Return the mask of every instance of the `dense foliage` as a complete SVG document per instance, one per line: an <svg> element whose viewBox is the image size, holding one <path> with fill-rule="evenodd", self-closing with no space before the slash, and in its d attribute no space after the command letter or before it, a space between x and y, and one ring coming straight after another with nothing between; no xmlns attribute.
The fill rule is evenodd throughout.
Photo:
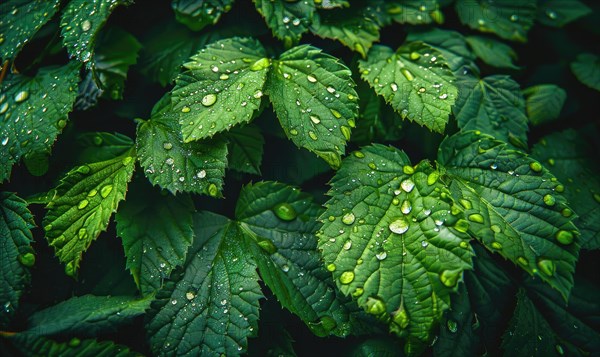
<svg viewBox="0 0 600 357"><path fill-rule="evenodd" d="M597 113L600 85L598 3L580 0L253 0L175 0L161 4L116 0L5 0L0 5L0 305L0 347L3 355L98 356L163 355L319 355L384 356L555 355L584 356L600 354L600 285L598 281L600 238L600 140Z"/></svg>

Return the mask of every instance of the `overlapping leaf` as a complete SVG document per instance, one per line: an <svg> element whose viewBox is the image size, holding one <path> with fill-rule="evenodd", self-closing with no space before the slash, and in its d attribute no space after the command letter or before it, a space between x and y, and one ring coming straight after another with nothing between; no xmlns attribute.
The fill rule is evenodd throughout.
<svg viewBox="0 0 600 357"><path fill-rule="evenodd" d="M337 59L312 46L302 45L287 51L280 56L279 60L274 62L274 69L270 71L267 86L269 97L286 135L298 146L314 152L335 168L339 167L346 143L350 139L351 127L355 127L355 120L358 114L357 97L350 70Z"/></svg>
<svg viewBox="0 0 600 357"><path fill-rule="evenodd" d="M44 228L49 244L55 249L55 253L61 262L66 264L65 271L67 275L74 276L78 269L82 254L89 246L108 225L110 217L117 208L119 202L125 198L125 194L135 166L134 154L133 149L115 158L104 161L81 165L68 172L56 189L57 193L47 206L47 213L43 221Z"/></svg>
<svg viewBox="0 0 600 357"><path fill-rule="evenodd" d="M72 110L76 95L77 83L79 79L79 65L75 62L62 67L45 67L39 70L38 74L32 78L21 75L10 75L2 82L0 94L0 142L2 149L0 153L0 182L9 178L12 166L22 157L37 153L49 151L57 136L65 126L68 113Z"/></svg>
<svg viewBox="0 0 600 357"><path fill-rule="evenodd" d="M559 117L567 96L566 91L560 87L552 84L541 84L524 89L523 93L526 98L526 107L529 120L533 125L539 125L556 119Z"/></svg>
<svg viewBox="0 0 600 357"><path fill-rule="evenodd" d="M518 69L518 67L512 62L517 59L517 53L508 45L500 41L491 38L480 36L469 36L465 39L477 57L487 64L496 67L501 68Z"/></svg>
<svg viewBox="0 0 600 357"><path fill-rule="evenodd" d="M234 170L245 173L260 175L260 167L262 162L263 154L264 138L259 128L253 125L249 125L242 127L236 127L229 131L227 135L229 156L229 166Z"/></svg>
<svg viewBox="0 0 600 357"><path fill-rule="evenodd" d="M589 53L583 53L578 55L575 61L571 63L571 69L572 71L580 82L589 87L598 91L600 91L600 57L597 55Z"/></svg>
<svg viewBox="0 0 600 357"><path fill-rule="evenodd" d="M394 21L402 24L406 23L415 25L426 24L433 22L440 24L444 22L444 17L439 8L438 0L394 0L390 1L389 0L381 2L384 3L386 14Z"/></svg>
<svg viewBox="0 0 600 357"><path fill-rule="evenodd" d="M469 223L459 217L460 210L452 209L450 193L439 179L440 173L432 169L427 161L413 167L404 153L393 148L375 145L357 152L347 158L332 181L331 198L326 205L327 209L322 217L323 225L319 238L319 247L322 251L327 269L332 272L339 288L345 294L354 296L361 307L390 325L390 329L401 336L409 336L407 351L418 351L429 339L431 330L450 303L450 292L454 291L465 269L470 269L472 252L465 233Z"/></svg>
<svg viewBox="0 0 600 357"><path fill-rule="evenodd" d="M195 55L191 57L191 61L183 65L187 70L178 76L175 87L172 92L173 110L179 113L184 143L210 137L216 133L230 129L233 125L247 122L251 120L255 111L259 109L265 81L270 63L261 44L255 40L247 38L232 38L214 43L201 50Z"/></svg>
<svg viewBox="0 0 600 357"><path fill-rule="evenodd" d="M188 248L191 244L193 236L192 223L193 203L189 196L185 195L172 196L160 194L157 189L152 189L146 185L134 185L129 191L127 200L119 210L115 217L117 224L117 234L122 238L128 267L143 295L147 295L158 290L161 286L163 278L168 277L175 267L183 264Z"/></svg>
<svg viewBox="0 0 600 357"><path fill-rule="evenodd" d="M440 147L438 159L452 179L451 189L454 197L464 209L470 224L469 231L489 249L500 254L531 274L535 274L560 292L566 300L573 285L573 274L580 247L577 229L573 223L574 215L560 192L562 186L554 176L538 162L519 151L511 149L507 144L479 132L470 131L461 133L446 139Z"/></svg>
<svg viewBox="0 0 600 357"><path fill-rule="evenodd" d="M311 1L261 0L253 0L258 11L265 19L268 26L272 31L274 36L284 41L285 45L289 47L294 44L298 43L303 33L307 32L315 13L315 2Z"/></svg>
<svg viewBox="0 0 600 357"><path fill-rule="evenodd" d="M373 87L376 93L380 95L399 112L404 119L408 119L439 133L443 133L452 107L459 92L453 82L455 78L442 54L437 50L421 42L412 42L401 46L395 53L390 47L375 45L370 52L368 59L358 62L362 77Z"/></svg>
<svg viewBox="0 0 600 357"><path fill-rule="evenodd" d="M108 160L121 155L130 150L134 143L130 137L120 133L98 132L87 132L81 134L76 137L76 143L78 147L77 163L95 162Z"/></svg>
<svg viewBox="0 0 600 357"><path fill-rule="evenodd" d="M31 244L33 240L31 229L34 225L33 216L27 208L27 203L13 193L0 192L0 236L2 240L0 247L0 305L2 309L0 313L0 326L5 325L18 307L20 298L31 279L29 269L35 262L35 258Z"/></svg>
<svg viewBox="0 0 600 357"><path fill-rule="evenodd" d="M100 341L93 339L78 340L78 338L74 338L67 342L58 342L54 340L43 337L35 337L26 333L18 333L10 337L13 346L24 355L28 355L52 357L84 357L88 356L103 357L135 357L140 355L132 351L127 346L116 344L111 341Z"/></svg>
<svg viewBox="0 0 600 357"><path fill-rule="evenodd" d="M202 1L192 0L174 0L171 4L176 16L177 20L185 25L192 30L198 31L208 25L215 24L217 23L222 15L230 10L235 0L206 0Z"/></svg>
<svg viewBox="0 0 600 357"><path fill-rule="evenodd" d="M157 294L157 299L152 305L147 326L152 352L157 355L187 354L202 355L214 355L225 354L234 356L242 354L247 347L247 338L255 335L257 326L260 292L256 270L256 265L250 255L246 252L242 234L236 224L221 216L207 212L194 215L194 224L195 236L193 244L188 252L186 266L174 275L172 280L165 283L165 287Z"/></svg>
<svg viewBox="0 0 600 357"><path fill-rule="evenodd" d="M418 41L422 41L436 49L442 54L448 65L451 70L456 73L463 67L475 68L474 64L475 56L469 48L464 36L458 32L435 28L422 31L413 31L409 33L406 40L411 42Z"/></svg>
<svg viewBox="0 0 600 357"><path fill-rule="evenodd" d="M45 0L5 0L0 5L0 59L2 63L7 60L12 59L17 55L20 50L33 36L40 28L54 16L59 7L60 1L56 0L49 1Z"/></svg>
<svg viewBox="0 0 600 357"><path fill-rule="evenodd" d="M557 27L562 27L569 23L592 13L592 10L582 2L577 0L540 0L538 3L538 7L536 20L540 23L548 26Z"/></svg>

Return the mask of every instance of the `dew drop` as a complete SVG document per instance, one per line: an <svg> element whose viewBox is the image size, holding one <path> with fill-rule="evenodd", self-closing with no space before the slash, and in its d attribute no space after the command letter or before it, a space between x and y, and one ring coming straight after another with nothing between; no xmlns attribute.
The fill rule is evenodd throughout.
<svg viewBox="0 0 600 357"><path fill-rule="evenodd" d="M470 214L468 217L469 220L476 223L484 223L484 217L480 214L474 213L476 214Z"/></svg>
<svg viewBox="0 0 600 357"><path fill-rule="evenodd" d="M28 98L29 94L27 91L20 91L15 95L14 100L17 104L18 103L25 101Z"/></svg>
<svg viewBox="0 0 600 357"><path fill-rule="evenodd" d="M319 124L321 121L319 117L315 115L310 115L310 120L315 124Z"/></svg>
<svg viewBox="0 0 600 357"><path fill-rule="evenodd" d="M409 201L408 200L404 200L401 206L401 212L406 215L410 213L412 209L412 207Z"/></svg>
<svg viewBox="0 0 600 357"><path fill-rule="evenodd" d="M312 83L316 83L317 82L317 78L312 75L307 75L307 80Z"/></svg>
<svg viewBox="0 0 600 357"><path fill-rule="evenodd" d="M398 87L396 83L391 83L390 86L393 92L396 92L398 89Z"/></svg>
<svg viewBox="0 0 600 357"><path fill-rule="evenodd" d="M562 244L564 245L568 245L572 243L575 237L573 233L569 231L561 230L557 232L556 237L557 241Z"/></svg>
<svg viewBox="0 0 600 357"><path fill-rule="evenodd" d="M556 201L555 197L549 194L546 194L543 198L544 203L549 206L554 206L556 202Z"/></svg>
<svg viewBox="0 0 600 357"><path fill-rule="evenodd" d="M163 143L163 148L166 150L171 150L173 146L172 143L168 142L164 142L166 143Z"/></svg>
<svg viewBox="0 0 600 357"><path fill-rule="evenodd" d="M207 174L205 170L203 170L199 171L196 175L196 177L201 178L199 179L205 178Z"/></svg>
<svg viewBox="0 0 600 357"><path fill-rule="evenodd" d="M347 212L342 218L342 222L347 225L350 225L354 223L355 221L355 215L351 212Z"/></svg>
<svg viewBox="0 0 600 357"><path fill-rule="evenodd" d="M351 131L349 127L341 125L340 130L341 131L343 135L347 142L348 141L349 141L351 137Z"/></svg>
<svg viewBox="0 0 600 357"><path fill-rule="evenodd" d="M208 192L210 196L215 197L216 197L219 191L218 190L217 186L213 183L211 183L208 188Z"/></svg>
<svg viewBox="0 0 600 357"><path fill-rule="evenodd" d="M82 31L86 32L90 30L91 26L91 22L89 20L85 20L81 23L81 27Z"/></svg>
<svg viewBox="0 0 600 357"><path fill-rule="evenodd" d="M297 216L297 214L293 206L288 203L283 202L285 203L280 203L276 205L273 209L274 214L280 219L286 221L290 221L294 220Z"/></svg>
<svg viewBox="0 0 600 357"><path fill-rule="evenodd" d="M286 264L285 263L282 267L282 271L287 273L289 270L290 269L288 265Z"/></svg>
<svg viewBox="0 0 600 357"><path fill-rule="evenodd" d="M31 267L35 264L35 260L36 260L35 256L33 253L27 252L29 253L22 254L18 256L18 260L22 265L27 267Z"/></svg>
<svg viewBox="0 0 600 357"><path fill-rule="evenodd" d="M310 132L308 134L311 139L316 141L317 139L318 141L318 138L316 134L312 131L308 131Z"/></svg>
<svg viewBox="0 0 600 357"><path fill-rule="evenodd" d="M537 265L542 272L548 276L553 276L556 270L556 266L554 262L550 260L546 259L542 259L537 262Z"/></svg>
<svg viewBox="0 0 600 357"><path fill-rule="evenodd" d="M339 279L341 284L350 284L354 279L355 275L353 271L347 271L342 273Z"/></svg>
<svg viewBox="0 0 600 357"><path fill-rule="evenodd" d="M408 193L412 191L415 185L413 181L409 179L407 179L403 181L402 180L401 185L400 185L403 190Z"/></svg>
<svg viewBox="0 0 600 357"><path fill-rule="evenodd" d="M366 312L370 314L378 316L386 312L386 308L385 304L381 299L372 297L368 297L367 299L366 306Z"/></svg>
<svg viewBox="0 0 600 357"><path fill-rule="evenodd" d="M203 106L207 107L211 106L216 102L217 98L218 97L214 94L208 94L202 98L201 102Z"/></svg>
<svg viewBox="0 0 600 357"><path fill-rule="evenodd" d="M89 201L85 199L83 200L81 200L78 205L78 209L84 209L89 203Z"/></svg>
<svg viewBox="0 0 600 357"><path fill-rule="evenodd" d="M336 269L336 268L335 264L331 263L332 264L328 264L326 267L327 270L331 272L335 271Z"/></svg>
<svg viewBox="0 0 600 357"><path fill-rule="evenodd" d="M336 92L336 89L330 86L329 85L326 89L328 92L332 94Z"/></svg>
<svg viewBox="0 0 600 357"><path fill-rule="evenodd" d="M541 172L542 170L542 165L538 162L531 162L529 165L530 169L534 171L535 172Z"/></svg>
<svg viewBox="0 0 600 357"><path fill-rule="evenodd" d="M460 276L460 270L445 270L439 275L441 283L444 285L448 287L454 287L457 283Z"/></svg>
<svg viewBox="0 0 600 357"><path fill-rule="evenodd" d="M334 117L339 119L339 117L340 119L342 115L338 111L334 109L330 109L330 110Z"/></svg>
<svg viewBox="0 0 600 357"><path fill-rule="evenodd" d="M8 109L9 106L7 102L3 103L0 107L0 114L4 114Z"/></svg>
<svg viewBox="0 0 600 357"><path fill-rule="evenodd" d="M102 187L100 191L100 194L102 198L106 198L109 195L113 188L113 185L107 185L103 187Z"/></svg>
<svg viewBox="0 0 600 357"><path fill-rule="evenodd" d="M9 137L6 137L2 139L1 144L4 146L6 146L9 140Z"/></svg>
<svg viewBox="0 0 600 357"><path fill-rule="evenodd" d="M409 223L402 217L395 220L389 224L389 229L394 233L398 234L402 234L406 232L409 228Z"/></svg>
<svg viewBox="0 0 600 357"><path fill-rule="evenodd" d="M386 251L382 251L376 254L376 258L381 261L385 259L386 259L387 255L387 252Z"/></svg>
<svg viewBox="0 0 600 357"><path fill-rule="evenodd" d="M405 78L409 81L413 81L415 78L413 74L407 69L405 68L401 68L400 71Z"/></svg>
<svg viewBox="0 0 600 357"><path fill-rule="evenodd" d="M493 249L500 250L502 249L502 244L498 242L492 242L491 245Z"/></svg>
<svg viewBox="0 0 600 357"><path fill-rule="evenodd" d="M298 135L298 131L295 129L291 129L290 132L290 134L294 136Z"/></svg>
<svg viewBox="0 0 600 357"><path fill-rule="evenodd" d="M524 257L520 256L521 257L517 257L517 261L520 265L524 266L528 266L529 264L528 260Z"/></svg>
<svg viewBox="0 0 600 357"><path fill-rule="evenodd" d="M181 110L182 113L189 113L191 110L191 108L186 106L184 106Z"/></svg>
<svg viewBox="0 0 600 357"><path fill-rule="evenodd" d="M194 299L196 295L192 291L188 291L186 294L186 299L190 301Z"/></svg>

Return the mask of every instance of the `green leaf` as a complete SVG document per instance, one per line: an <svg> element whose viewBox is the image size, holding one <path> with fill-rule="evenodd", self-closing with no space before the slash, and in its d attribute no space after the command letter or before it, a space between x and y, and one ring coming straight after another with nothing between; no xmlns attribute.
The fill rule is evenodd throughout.
<svg viewBox="0 0 600 357"><path fill-rule="evenodd" d="M577 230L573 222L574 217L564 198L556 189L561 185L553 175L538 162L519 151L513 150L505 143L478 132L468 131L448 138L441 144L438 159L452 178L451 189L456 200L460 202L470 222L470 233L479 240L490 250L500 254L531 274L535 274L560 292L566 300L573 285L573 274L580 247Z"/></svg>
<svg viewBox="0 0 600 357"><path fill-rule="evenodd" d="M438 0L388 0L384 2L386 14L394 21L403 24L421 25L433 22L440 24L444 22L444 17L439 9Z"/></svg>
<svg viewBox="0 0 600 357"><path fill-rule="evenodd" d="M229 131L227 135L229 156L228 157L230 167L239 172L260 175L261 173L260 168L263 156L264 139L259 128L253 125L248 125L243 127L235 127Z"/></svg>
<svg viewBox="0 0 600 357"><path fill-rule="evenodd" d="M172 92L173 110L179 113L184 143L204 138L211 137L216 133L230 129L234 125L250 121L255 113L260 107L262 92L270 62L261 44L255 40L248 38L233 38L216 42L199 51L196 55L192 56L191 61L183 65L187 70L178 76L175 87Z"/></svg>
<svg viewBox="0 0 600 357"><path fill-rule="evenodd" d="M132 351L127 346L116 344L111 341L98 341L94 339L89 339L81 340L77 338L73 338L67 342L58 342L54 340L25 333L18 333L9 337L12 345L24 355L30 356L49 357L84 357L88 356L105 357L133 357L141 355Z"/></svg>
<svg viewBox="0 0 600 357"><path fill-rule="evenodd" d="M278 61L274 61L274 68L268 75L267 90L274 109L287 136L299 147L305 148L315 153L334 168L338 168L345 150L346 141L350 140L351 128L355 126L355 120L358 114L357 97L350 70L336 58L327 54L312 46L304 45L292 48L281 55Z"/></svg>
<svg viewBox="0 0 600 357"><path fill-rule="evenodd" d="M534 125L538 125L555 120L559 117L567 96L566 91L557 85L549 84L540 84L523 90L523 93L526 98L526 103L527 113L530 122Z"/></svg>
<svg viewBox="0 0 600 357"><path fill-rule="evenodd" d="M220 196L223 185L223 178L227 164L227 144L222 138L184 143L180 137L177 122L177 115L173 112L169 102L170 97L166 96L156 104L151 119L147 121L140 121L137 129L136 144L140 163L144 170L146 176L152 184L168 190L174 194L178 192L189 192L209 194L214 197Z"/></svg>
<svg viewBox="0 0 600 357"><path fill-rule="evenodd" d="M477 57L490 66L501 68L518 69L520 68L512 62L517 59L517 53L509 46L502 42L489 37L477 36L469 36L465 39Z"/></svg>
<svg viewBox="0 0 600 357"><path fill-rule="evenodd" d="M38 30L54 16L59 7L60 1L58 0L49 1L31 0L4 0L0 6L0 63L14 58L25 44L33 37Z"/></svg>
<svg viewBox="0 0 600 357"><path fill-rule="evenodd" d="M188 248L191 244L193 236L192 223L193 203L189 195L177 195L161 194L157 189L142 185L134 185L129 191L127 199L119 210L115 217L117 235L122 238L124 248L127 259L127 267L131 272L143 296L153 293L161 288L162 279L169 276L172 270L177 266L183 265Z"/></svg>
<svg viewBox="0 0 600 357"><path fill-rule="evenodd" d="M96 36L107 20L112 11L119 5L128 5L131 0L71 0L67 5L63 11L60 22L61 28L61 34L63 38L63 44L66 48L70 56L86 64L87 69L92 68L95 62L93 59Z"/></svg>
<svg viewBox="0 0 600 357"><path fill-rule="evenodd" d="M570 204L578 215L573 222L580 229L580 242L583 249L600 249L600 182L598 168L593 159L597 154L585 139L573 130L567 130L562 132L549 135L540 140L532 149L532 156L547 166L564 185L556 189L564 194ZM569 210L564 212L568 214Z"/></svg>
<svg viewBox="0 0 600 357"><path fill-rule="evenodd" d="M110 98L114 100L123 99L123 93L128 70L130 66L136 64L138 53L142 46L132 34L116 27L111 27L98 35L94 59L94 71L98 81L99 86L103 91L108 92Z"/></svg>
<svg viewBox="0 0 600 357"><path fill-rule="evenodd" d="M0 236L2 240L0 247L0 305L2 309L0 315L0 326L6 325L19 305L19 300L25 289L29 285L31 278L29 269L35 262L35 257L31 244L33 240L31 230L35 225L32 214L28 209L25 201L13 193L0 192Z"/></svg>
<svg viewBox="0 0 600 357"><path fill-rule="evenodd" d="M185 25L193 31L198 31L209 25L213 25L217 23L222 15L230 10L235 0L173 0L171 5L175 13L177 21Z"/></svg>
<svg viewBox="0 0 600 357"><path fill-rule="evenodd" d="M493 75L480 79L469 77L463 77L458 83L461 93L453 109L459 128L465 131L470 130L479 130L500 140L513 143L515 146L526 147L527 139L528 119L525 113L525 102L518 83L505 75Z"/></svg>
<svg viewBox="0 0 600 357"><path fill-rule="evenodd" d="M557 27L562 27L571 22L575 21L580 18L588 15L592 13L592 10L586 5L580 1L576 0L540 0L538 3L538 7L536 20L540 23L548 26Z"/></svg>
<svg viewBox="0 0 600 357"><path fill-rule="evenodd" d="M272 31L274 36L282 40L288 48L298 43L303 33L307 32L315 14L315 5L314 1L263 0L254 0L255 5L257 10L265 19L267 25Z"/></svg>
<svg viewBox="0 0 600 357"><path fill-rule="evenodd" d="M134 318L143 314L150 304L151 297L140 299L129 296L103 296L85 295L78 297L74 297L42 310L33 313L28 320L27 334L42 336L51 336L66 332L80 336L95 336L100 333L110 331L116 331L117 327L130 321Z"/></svg>
<svg viewBox="0 0 600 357"><path fill-rule="evenodd" d="M19 161L21 157L41 152L49 152L57 136L66 125L67 115L72 109L77 94L76 90L79 79L79 65L74 62L62 67L44 67L32 78L21 75L9 75L2 83L0 91L0 142L2 146L0 153L0 183L10 177L12 165Z"/></svg>
<svg viewBox="0 0 600 357"><path fill-rule="evenodd" d="M259 306L259 300L262 296L258 282L256 265L246 250L242 234L236 224L219 215L205 212L194 215L194 229L196 233L193 244L188 253L185 267L166 282L164 288L160 290L149 314L149 320L146 327L149 335L152 352L157 355L216 355L223 354L235 356L242 354L247 347L247 338L256 334Z"/></svg>
<svg viewBox="0 0 600 357"><path fill-rule="evenodd" d="M527 42L527 33L533 24L536 14L536 0L524 0L520 1L506 0L498 0L491 2L484 0L457 0L456 5L456 10L462 23L473 29L483 32L494 33L500 37L505 39L522 42Z"/></svg>
<svg viewBox="0 0 600 357"><path fill-rule="evenodd" d="M538 356L543 355L555 355L555 351L556 339L549 325L545 320L543 316L536 308L534 304L521 288L517 296L517 305L509 326L503 338L502 346L506 354Z"/></svg>
<svg viewBox="0 0 600 357"><path fill-rule="evenodd" d="M378 45L373 47L369 53L368 59L359 61L359 66L362 76L376 92L384 98L405 119L407 118L435 132L443 133L450 113L458 93L456 86L452 83L455 78L442 54L437 50L421 42L412 42L402 46L394 53L391 48Z"/></svg>
<svg viewBox="0 0 600 357"><path fill-rule="evenodd" d="M46 207L48 211L43 221L44 228L49 244L55 249L55 253L61 262L66 264L65 273L70 276L75 276L83 253L89 246L108 225L111 215L117 208L119 202L125 198L125 194L135 166L135 161L133 149L122 155L109 160L82 165L73 169L66 174L56 189L57 193Z"/></svg>
<svg viewBox="0 0 600 357"><path fill-rule="evenodd" d="M79 147L78 149L77 162L80 163L104 161L114 158L121 155L130 150L134 143L131 138L121 133L97 132L88 132L80 134L76 138L76 142Z"/></svg>
<svg viewBox="0 0 600 357"><path fill-rule="evenodd" d="M315 19L310 27L311 32L318 36L323 38L337 40L347 47L357 52L364 58L374 42L379 41L380 36L379 31L380 27L376 20L370 17L368 11L365 6L360 7L354 6L350 8L334 11L326 11L321 13Z"/></svg>
<svg viewBox="0 0 600 357"><path fill-rule="evenodd" d="M583 53L578 55L575 61L571 63L570 67L572 71L579 81L585 85L600 92L600 57L596 55L588 53Z"/></svg>
<svg viewBox="0 0 600 357"><path fill-rule="evenodd" d="M436 28L426 30L412 31L407 36L406 41L411 42L418 41L422 41L439 51L447 62L450 69L455 73L464 66L471 67L475 67L474 61L475 57L468 46L465 37L458 32Z"/></svg>
<svg viewBox="0 0 600 357"><path fill-rule="evenodd" d="M346 295L352 294L364 309L390 325L390 330L401 336L408 336L407 353L418 351L430 338L430 332L450 303L450 294L462 278L463 270L470 269L472 252L467 241L465 220L451 214L450 194L444 184L439 180L440 173L432 169L429 163L425 162L413 167L404 153L394 148L374 145L357 152L347 158L332 180L331 198L326 205L327 209L322 218L324 224L319 235L319 245L328 270L332 271L339 289Z"/></svg>
<svg viewBox="0 0 600 357"><path fill-rule="evenodd" d="M317 228L317 218L321 210L313 201L311 197L295 188L275 182L260 182L243 188L236 207L236 216L244 233L250 242L262 279L284 307L300 317L316 336L326 336L331 333L341 336L347 335L353 328L347 299L337 295L328 272L323 268L317 248L317 239L315 235Z"/></svg>

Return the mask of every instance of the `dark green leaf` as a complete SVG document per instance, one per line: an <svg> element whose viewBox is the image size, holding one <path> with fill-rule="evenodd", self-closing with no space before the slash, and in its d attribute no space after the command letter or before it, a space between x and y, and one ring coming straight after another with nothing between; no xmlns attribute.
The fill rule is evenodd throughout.
<svg viewBox="0 0 600 357"><path fill-rule="evenodd" d="M4 0L0 6L0 62L3 63L7 60L13 59L24 45L31 39L40 28L54 16L59 7L60 0Z"/></svg>
<svg viewBox="0 0 600 357"><path fill-rule="evenodd" d="M147 326L152 352L157 355L217 355L224 354L234 356L242 354L247 347L247 338L253 336L256 332L261 294L255 263L246 250L241 231L236 224L221 216L206 212L194 215L194 224L195 236L193 245L188 252L186 265L181 272L173 273L173 280L166 282L164 288L157 293L157 300L153 303Z"/></svg>
<svg viewBox="0 0 600 357"><path fill-rule="evenodd" d="M223 184L223 178L227 164L227 144L222 138L184 143L180 137L177 122L177 115L173 112L167 95L155 105L151 119L147 121L140 121L138 126L136 142L140 163L144 170L146 176L152 183L170 191L174 194L178 192L189 192L209 194L214 197L220 196Z"/></svg>
<svg viewBox="0 0 600 357"><path fill-rule="evenodd" d="M269 74L267 90L274 109L286 134L297 146L305 148L315 153L334 168L338 168L345 150L346 141L350 140L351 128L355 126L355 120L358 114L357 102L358 98L350 70L336 58L324 53L312 46L302 45L287 51L274 63L274 68Z"/></svg>
<svg viewBox="0 0 600 357"><path fill-rule="evenodd" d="M26 333L39 336L51 336L66 332L80 336L95 336L101 332L116 331L117 327L144 313L151 303L151 297L140 299L128 296L103 296L85 295L78 297L73 297L48 308L36 312L29 317Z"/></svg>
<svg viewBox="0 0 600 357"><path fill-rule="evenodd" d="M588 53L583 53L578 55L577 59L571 63L571 69L572 71L580 82L589 87L598 91L600 91L600 57L596 55Z"/></svg>
<svg viewBox="0 0 600 357"><path fill-rule="evenodd" d="M286 47L291 47L291 45L298 43L303 33L307 32L313 18L315 11L315 1L269 0L254 0L255 5L257 10L265 19L268 26L272 31L274 36L284 41Z"/></svg>
<svg viewBox="0 0 600 357"><path fill-rule="evenodd" d="M443 133L453 104L458 94L456 86L452 83L455 78L442 54L437 50L421 42L412 42L401 46L395 53L390 47L375 45L370 52L368 59L359 61L362 78L366 80L376 93L382 96L404 119L408 119L439 133Z"/></svg>
<svg viewBox="0 0 600 357"><path fill-rule="evenodd" d="M0 235L2 241L0 245L0 308L0 327L6 325L19 305L19 300L25 289L29 284L31 279L29 268L35 264L35 257L31 244L33 239L31 231L34 226L33 216L27 207L27 203L13 193L0 192Z"/></svg>
<svg viewBox="0 0 600 357"><path fill-rule="evenodd" d="M538 3L538 7L536 20L540 23L548 26L557 27L561 27L580 18L592 13L592 10L586 5L580 1L576 0L540 0Z"/></svg>
<svg viewBox="0 0 600 357"><path fill-rule="evenodd" d="M518 69L519 67L512 62L517 59L517 53L509 46L502 42L489 37L477 36L469 36L465 39L477 57L487 64L496 67L501 68Z"/></svg>
<svg viewBox="0 0 600 357"><path fill-rule="evenodd" d="M492 2L485 0L457 0L456 5L456 10L462 23L474 29L484 32L496 33L499 37L510 40L522 42L527 42L527 32L533 24L536 14L536 0L523 0L519 1L507 0L496 0Z"/></svg>
<svg viewBox="0 0 600 357"><path fill-rule="evenodd" d="M137 62L137 58L141 45L133 35L119 28L112 27L98 35L94 59L94 71L100 87L103 91L108 92L110 99L123 99L123 92L129 67Z"/></svg>
<svg viewBox="0 0 600 357"><path fill-rule="evenodd" d="M120 133L98 132L89 132L80 134L76 138L76 142L81 149L78 150L77 163L95 162L108 160L121 155L130 150L134 143L131 138Z"/></svg>
<svg viewBox="0 0 600 357"><path fill-rule="evenodd" d="M454 114L458 122L458 126L463 130L478 130L504 141L512 143L516 146L526 146L527 141L528 119L525 113L525 102L518 83L505 75L493 75L482 79L470 77L463 77L458 83L460 95L453 109Z"/></svg>
<svg viewBox="0 0 600 357"><path fill-rule="evenodd" d="M458 32L436 28L420 31L414 31L409 33L406 40L411 42L418 41L422 41L439 51L443 56L452 72L456 72L464 66L475 67L474 63L475 57L468 46L465 37Z"/></svg>
<svg viewBox="0 0 600 357"><path fill-rule="evenodd" d="M99 357L135 357L141 355L132 351L126 346L116 344L111 341L99 341L92 339L79 340L78 338L73 338L68 342L58 342L44 337L36 336L26 333L18 333L10 337L13 346L26 356L43 357L86 357L90 356Z"/></svg>
<svg viewBox="0 0 600 357"><path fill-rule="evenodd" d="M61 32L63 39L63 44L67 49L69 55L86 64L87 69L92 67L95 62L93 59L96 36L107 20L112 11L119 5L128 5L131 0L71 0L64 9L61 18Z"/></svg>
<svg viewBox="0 0 600 357"><path fill-rule="evenodd" d="M433 22L440 24L444 22L444 17L439 9L438 0L385 0L385 6L387 15L394 21L402 24L406 23L415 25L426 24Z"/></svg>
<svg viewBox="0 0 600 357"><path fill-rule="evenodd" d="M259 128L253 125L249 125L242 127L236 127L229 131L227 135L229 156L229 167L234 170L245 173L260 175L261 173L260 168L262 160L263 154L264 139Z"/></svg>
<svg viewBox="0 0 600 357"><path fill-rule="evenodd" d="M117 235L122 238L128 267L143 295L147 295L158 290L161 286L163 278L168 277L175 267L183 264L188 248L191 244L193 236L192 223L193 203L189 196L162 194L157 190L144 185L134 185L129 191L127 199L115 216Z"/></svg>
<svg viewBox="0 0 600 357"><path fill-rule="evenodd" d="M21 157L41 152L49 152L57 136L65 126L68 113L72 110L76 95L77 83L79 79L79 65L75 62L62 67L45 67L39 70L38 74L32 78L21 75L10 75L2 82L0 93L0 142L2 146L0 153L0 183L10 177L12 165L19 161Z"/></svg>
<svg viewBox="0 0 600 357"><path fill-rule="evenodd" d="M45 233L49 243L55 249L55 253L61 262L66 264L65 273L70 276L74 276L78 269L82 254L89 246L108 225L110 217L117 208L119 202L125 198L125 194L135 166L133 149L124 154L109 160L81 165L68 172L56 189L57 193L47 206L48 211L43 221Z"/></svg>
<svg viewBox="0 0 600 357"><path fill-rule="evenodd" d="M541 84L523 90L523 93L526 98L526 103L527 113L530 122L534 125L538 125L555 120L559 117L567 96L566 91L560 87L552 84Z"/></svg>
<svg viewBox="0 0 600 357"><path fill-rule="evenodd" d="M176 85L172 92L173 109L179 116L184 142L188 142L205 138L211 137L216 133L230 129L234 125L251 121L256 110L260 107L262 92L270 62L261 44L255 40L247 38L232 38L214 43L201 50L195 55L191 57L191 61L183 65L187 70L177 77Z"/></svg>
<svg viewBox="0 0 600 357"><path fill-rule="evenodd" d="M230 10L235 0L173 0L172 5L177 20L189 28L194 31L198 31L204 28L205 26L217 23L222 15Z"/></svg>
<svg viewBox="0 0 600 357"><path fill-rule="evenodd" d="M578 216L574 221L575 225L580 229L580 242L583 249L600 249L600 181L597 167L592 159L597 155L583 137L573 130L568 130L563 132L551 134L545 137L532 148L532 156L545 164L557 177L564 185L555 189L563 193ZM564 212L568 214L569 210Z"/></svg>
<svg viewBox="0 0 600 357"><path fill-rule="evenodd" d="M538 276L557 290L567 299L573 284L573 275L580 248L577 229L573 223L574 217L563 196L555 190L561 185L553 175L538 162L519 151L513 150L505 143L478 132L469 131L448 138L441 144L438 159L453 179L451 187L454 197L461 204L470 223L470 233L484 244L489 250L499 253L529 273Z"/></svg>
<svg viewBox="0 0 600 357"><path fill-rule="evenodd" d="M322 218L324 223L319 238L319 244L328 270L332 272L339 288L343 293L357 298L359 306L390 325L390 331L409 338L407 351L417 352L430 338L430 332L450 303L450 292L455 291L464 269L470 269L472 252L467 241L465 220L451 214L450 194L444 184L438 179L440 175L425 161L413 168L404 153L393 148L377 145L364 148L348 157L332 180L331 198L326 205L327 209Z"/></svg>

